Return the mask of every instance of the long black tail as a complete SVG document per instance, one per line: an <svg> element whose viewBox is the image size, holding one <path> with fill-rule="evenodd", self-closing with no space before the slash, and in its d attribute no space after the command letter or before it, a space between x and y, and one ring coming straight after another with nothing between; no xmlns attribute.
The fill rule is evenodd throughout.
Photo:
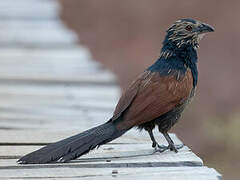
<svg viewBox="0 0 240 180"><path fill-rule="evenodd" d="M70 160L75 159L80 156L87 153L96 147L111 141L117 138L125 133L127 131L121 131L117 130L113 122L108 122L106 123L76 135L46 146L38 150L24 156L18 160L18 163L25 164L37 164L53 162L58 161L62 162L66 162Z"/></svg>

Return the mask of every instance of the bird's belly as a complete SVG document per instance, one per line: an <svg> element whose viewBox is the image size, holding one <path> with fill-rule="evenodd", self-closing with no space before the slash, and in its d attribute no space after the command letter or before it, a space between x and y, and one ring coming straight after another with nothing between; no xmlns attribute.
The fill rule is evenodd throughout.
<svg viewBox="0 0 240 180"><path fill-rule="evenodd" d="M170 111L166 113L154 120L154 124L159 126L159 131L163 133L164 132L166 132L170 130L171 128L178 120L180 118L183 111L185 109L186 103L183 104L176 107Z"/></svg>
<svg viewBox="0 0 240 180"><path fill-rule="evenodd" d="M176 106L176 107L164 114L154 120L154 124L157 125L158 125L160 133L161 132L166 132L170 130L172 126L176 123L181 116L182 113L185 108L191 101L194 96L195 92L195 89L192 89L192 90L189 97L182 103Z"/></svg>
<svg viewBox="0 0 240 180"><path fill-rule="evenodd" d="M165 113L157 118L156 118L153 120L143 124L141 124L137 127L140 129L144 129L153 128L156 124L159 128L159 131L163 133L166 132L168 132L171 128L178 120L181 116L182 113L185 108L191 101L195 93L195 89L193 89L190 94L188 98L180 104L176 106L171 110L166 113Z"/></svg>

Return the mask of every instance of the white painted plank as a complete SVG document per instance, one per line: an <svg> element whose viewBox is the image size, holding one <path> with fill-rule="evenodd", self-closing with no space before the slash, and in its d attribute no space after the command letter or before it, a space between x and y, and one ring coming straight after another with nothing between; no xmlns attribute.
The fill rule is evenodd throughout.
<svg viewBox="0 0 240 180"><path fill-rule="evenodd" d="M18 19L22 18L23 19L32 19L34 20L39 19L43 19L58 18L60 7L58 3L56 1L52 0L8 0L6 1L0 1L0 10L1 8L0 15L0 19L2 18L6 19L7 18Z"/></svg>
<svg viewBox="0 0 240 180"><path fill-rule="evenodd" d="M76 44L78 40L76 34L70 32L69 30L65 29L58 29L60 28L55 29L47 28L47 27L44 29L26 29L22 28L14 29L10 29L10 28L5 31L0 31L0 46L19 47L40 47L44 48L57 47L68 47L76 45Z"/></svg>
<svg viewBox="0 0 240 180"><path fill-rule="evenodd" d="M64 49L51 49L53 50L45 49L0 49L0 60L1 58L0 65L0 70L4 72L8 70L13 71L17 68L21 70L34 71L46 71L44 72L51 71L55 72L57 71L65 73L65 71L82 72L89 72L101 70L101 65L97 62L92 60L92 58L89 52L86 48L79 46L78 48Z"/></svg>
<svg viewBox="0 0 240 180"><path fill-rule="evenodd" d="M62 166L66 165L67 166L71 165L91 168L96 167L159 167L163 166L167 167L172 166L202 166L203 164L202 160L193 153L186 146L180 149L178 153L167 151L161 153L157 152L152 148L150 143L148 144L109 144L101 146L99 149L91 151L90 153L68 163L67 164L55 163L49 165L50 167ZM0 153L0 157L5 158L18 158L26 154L36 150L42 146L1 146ZM4 168L26 167L24 166L20 166L16 163L16 159L11 160L7 159L1 161L0 167ZM27 165L27 167L37 167L34 165ZM43 169L44 165L38 167Z"/></svg>
<svg viewBox="0 0 240 180"><path fill-rule="evenodd" d="M0 1L0 19L5 19L1 21L0 26L2 30L0 33L0 45L5 46L23 46L36 47L61 46L59 47L74 45L78 40L77 36L73 32L66 28L58 26L54 27L51 22L50 25L48 20L45 22L43 21L37 22L36 19L45 19L54 18L60 25L60 20L56 19L59 12L60 6L56 1L50 0L23 0L19 1L15 0L10 0L6 1ZM35 20L31 22L25 20L29 18ZM49 26L45 24L48 22ZM13 23L13 18L15 20ZM7 20L10 18L10 21Z"/></svg>
<svg viewBox="0 0 240 180"><path fill-rule="evenodd" d="M85 67L88 71L92 69L96 71L97 69L101 69L102 66L97 62L93 61L89 51L84 47L79 46L78 48L62 49L50 49L52 50L46 49L0 49L0 57L1 71L7 68L12 68L14 71L16 67L23 68L30 70L43 69L49 69L53 71L58 68L64 71L63 67L76 71L81 68L83 72Z"/></svg>
<svg viewBox="0 0 240 180"><path fill-rule="evenodd" d="M48 63L43 62L35 61L30 62L30 61L24 63L20 61L16 61L15 63L11 62L5 63L1 62L0 65L1 65L0 70L1 73L6 73L8 72L14 74L12 73L18 74L41 73L60 74L65 74L63 73L70 74L78 73L80 77L80 75L90 73L95 73L102 72L102 70L93 63L80 64L80 61L75 62L71 64L67 64L66 62L61 62L57 63L49 61Z"/></svg>
<svg viewBox="0 0 240 180"><path fill-rule="evenodd" d="M115 77L110 72L106 71L99 71L101 72L97 72L85 74L80 74L76 72L69 72L65 74L59 73L51 74L39 72L30 72L22 74L19 72L0 72L0 82L2 83L1 81L17 82L18 81L22 83L59 83L78 84L82 84L80 83L89 84L115 84Z"/></svg>
<svg viewBox="0 0 240 180"><path fill-rule="evenodd" d="M93 179L113 179L113 177L126 180L135 179L153 179L153 180L161 178L161 180L219 180L220 174L213 169L205 167L171 167L165 168L167 167L149 168L86 168L73 167L69 168L51 168L29 169L1 169L0 172L1 177L6 178L33 178L31 179L44 177L45 178L66 178L66 179L70 178Z"/></svg>
<svg viewBox="0 0 240 180"><path fill-rule="evenodd" d="M28 95L23 94L22 96L20 95L11 95L3 93L0 96L1 102L0 100L0 104L3 108L6 105L10 104L14 106L20 103L22 105L23 105L23 101L25 105L38 106L44 106L56 108L78 108L82 106L89 107L99 107L99 103L101 106L103 102L104 106L102 107L108 107L112 108L115 107L118 99L117 96L106 95L105 97L100 97L94 98L95 95L93 93L93 97L88 97L89 94L85 96L79 96L81 97L75 96L67 96L67 93L62 96L54 95L56 96L51 97L51 95L49 94L45 96L41 95L40 96ZM104 90L109 91L109 87Z"/></svg>
<svg viewBox="0 0 240 180"><path fill-rule="evenodd" d="M89 127L91 122L94 124L100 123L106 121L111 117L117 101L118 89L112 86L107 88L103 86L97 87L92 86L88 87L79 87L79 90L71 87L62 89L57 86L58 88L45 87L43 93L39 95L38 93L42 93L41 88L36 87L28 88L31 86L20 86L23 87L29 87L21 89L14 85L9 88L11 86L6 85L1 87L0 97L2 97L2 101L0 103L0 127L5 128L58 128L67 127L69 128L83 126L84 122L87 121L86 126L83 127ZM82 94L87 94L87 96L82 96ZM7 86L7 90L3 88ZM34 91L36 94L31 94ZM101 99L96 97L101 96ZM36 93L35 90L39 91ZM47 95L44 94L46 91Z"/></svg>
<svg viewBox="0 0 240 180"><path fill-rule="evenodd" d="M41 99L48 98L52 97L53 101L56 97L56 99L68 99L72 100L74 105L74 100L83 99L91 99L102 100L100 99L108 100L108 98L111 102L112 100L116 102L118 99L120 93L120 89L119 88L115 86L95 85L88 85L80 86L76 85L54 84L46 84L42 85L36 84L14 84L10 83L10 84L6 83L6 84L1 83L0 86L0 96L6 96L4 97L10 99L23 100L20 98L27 99Z"/></svg>
<svg viewBox="0 0 240 180"><path fill-rule="evenodd" d="M109 71L103 70L99 64L91 60L92 59L89 52L84 48L80 47L77 49L67 49L65 50L55 49L51 51L49 50L28 50L4 49L0 50L0 80L6 80L22 81L55 82L64 82L75 83L79 82L86 83L112 83L115 81L115 77Z"/></svg>
<svg viewBox="0 0 240 180"><path fill-rule="evenodd" d="M127 162L127 160L131 161L131 159L125 159L128 158L132 158L133 161L136 161L136 157L149 158L148 156L152 156L156 157L150 161L166 161L172 162L178 159L177 155L184 156L190 156L201 165L203 161L198 158L192 157L192 153L189 148L185 146L179 150L179 153L172 152L168 150L162 153L157 152L152 148L150 138L148 138L148 143L144 143L144 141L140 140L140 136L136 136L139 140L139 142L135 143L132 141L127 142L129 134L128 136L123 136L118 139L118 141L114 141L104 145L100 146L99 148L92 151L88 154L81 157L80 159L71 161L73 163L93 163L91 162L104 163L108 158L115 162L121 161L122 162ZM43 147L38 145L23 145L19 144L17 145L1 145L0 152L0 157L7 156L22 156L33 151ZM158 143L166 145L166 141L163 140ZM144 160L138 160L140 162L144 162ZM174 139L176 142L181 140ZM10 165L16 165L15 161L14 163ZM2 163L0 166L4 166Z"/></svg>
<svg viewBox="0 0 240 180"><path fill-rule="evenodd" d="M0 23L1 32L0 33L0 40L1 38L0 44L13 43L21 43L25 44L32 43L38 43L38 42L42 43L47 42L56 43L62 41L62 43L71 43L71 41L74 45L78 40L78 38L76 34L71 30L66 27L60 20L61 19L51 20L31 21L27 21L24 19L16 20L12 19L14 20L1 20ZM48 46L48 44L45 45Z"/></svg>
<svg viewBox="0 0 240 180"><path fill-rule="evenodd" d="M2 30L13 29L19 28L21 29L25 28L26 29L45 29L43 28L52 29L67 29L67 28L61 20L60 18L58 19L41 19L33 21L24 19L1 19L0 23L0 27Z"/></svg>
<svg viewBox="0 0 240 180"><path fill-rule="evenodd" d="M119 89L113 86L106 87L104 86L84 86L74 87L70 86L66 87L60 86L30 86L22 85L18 86L13 84L11 85L0 85L0 96L2 100L0 103L0 127L5 128L48 128L52 129L63 128L83 127L87 128L93 124L97 124L106 121L111 117L116 104L119 98L117 98Z"/></svg>
<svg viewBox="0 0 240 180"><path fill-rule="evenodd" d="M1 57L1 61L0 62L1 68L0 70L4 72L6 71L5 69L13 71L16 70L21 71L25 70L28 72L34 71L35 70L44 72L53 71L54 74L54 72L62 70L62 73L69 70L69 69L73 71L73 72L77 72L81 73L88 72L100 71L102 66L100 66L97 62L91 61L93 60L86 58L88 57L74 59L68 58L64 59L60 58L56 59L52 59L51 57L46 58L48 59L38 58L34 58L26 56L25 56L21 59L22 58L11 59L10 54L7 58ZM21 69L19 70L17 68L17 67Z"/></svg>
<svg viewBox="0 0 240 180"><path fill-rule="evenodd" d="M79 133L96 126L93 122L90 126L85 125L76 127L70 130L69 129L65 129L65 127L57 129L23 129L13 129L8 130L0 129L0 143L3 144L36 144L40 143L41 144L52 143L57 141L74 135ZM145 131L140 132L136 129L132 129L125 134L119 138L115 139L112 143L125 143L132 144L130 143L137 144L148 143L151 147L151 143L150 138L147 132ZM167 145L167 143L165 139L162 134L161 134L155 130L154 129L154 133L156 140L160 143L158 144L163 144ZM170 136L176 144L182 144L182 142L177 138L175 134L170 133ZM87 122L87 121L83 123L89 124ZM98 125L101 124L100 122ZM107 121L102 122L103 123Z"/></svg>
<svg viewBox="0 0 240 180"><path fill-rule="evenodd" d="M10 113L14 111L25 114L24 113L26 112L34 114L38 113L42 113L46 112L47 113L56 112L56 116L57 115L62 113L58 111L68 111L75 114L75 111L90 111L95 110L110 111L114 110L115 107L117 103L117 101L111 98L105 100L104 98L95 99L93 98L90 99L82 98L71 100L71 98L67 99L59 99L53 98L52 101L46 97L42 99L38 98L30 98L28 97L24 99L24 97L22 98L16 98L14 99L6 97L7 98L2 98L2 100L0 103L0 111L3 112ZM1 98L4 95L0 95ZM47 97L50 98L50 96Z"/></svg>
<svg viewBox="0 0 240 180"><path fill-rule="evenodd" d="M8 130L0 129L0 143L3 144L22 144L20 143L27 144L39 144L45 143L43 144L50 143L60 140L64 138L69 137L82 131L80 130L64 130L66 129L51 130L51 131L44 129L38 130L40 129L26 129L22 130L16 129L10 129Z"/></svg>
<svg viewBox="0 0 240 180"><path fill-rule="evenodd" d="M83 62L86 58L88 62L90 58L91 60L92 58L92 57L89 51L86 47L78 45L79 46L73 47L75 48L55 49L37 49L17 48L4 48L0 49L0 53L1 61L5 59L6 59L6 61L13 59L15 60L20 59L28 61L29 58L37 59L39 60L43 59L44 61L53 59L58 60L61 62L61 60L68 59L81 59L81 62Z"/></svg>
<svg viewBox="0 0 240 180"><path fill-rule="evenodd" d="M4 99L0 104L0 112L2 107L4 112L12 112L12 110L16 110L23 113L26 111L33 112L34 115L34 113L51 112L56 112L56 116L58 114L64 114L58 111L70 111L71 113L75 113L74 112L82 109L87 110L95 109L110 110L114 110L115 107L117 102L115 101L104 101L104 99L101 101L93 99L83 99L79 102L77 102L74 104L70 102L69 103L70 106L61 106L61 104L54 104L49 101L46 104L45 102L41 103L41 99L39 103L36 98L35 102L30 99L30 101L24 100L26 101L16 101L9 99L9 101L8 102L6 98L5 102ZM71 101L71 99L68 100ZM9 109L9 111L6 110ZM57 102L60 103L62 102ZM35 109L38 108L40 109Z"/></svg>
<svg viewBox="0 0 240 180"><path fill-rule="evenodd" d="M120 89L119 88L115 86L97 85L77 85L55 84L19 84L5 83L7 84L2 83L1 85L0 83L0 95L5 96L6 96L10 99L18 98L21 99L21 96L25 96L31 98L47 98L52 97L53 99L56 98L62 98L75 100L73 99L77 98L90 99L92 98L97 100L102 98L107 99L113 100L114 99L118 99L120 93Z"/></svg>
<svg viewBox="0 0 240 180"><path fill-rule="evenodd" d="M48 115L51 117L42 116L30 115L32 116L17 115L20 117L18 117L11 115L7 116L7 118L1 117L0 124L0 128L15 129L49 129L53 130L60 129L70 130L75 129L80 129L82 130L85 126L85 129L92 126L93 125L97 125L101 123L99 122L104 122L110 119L112 113L110 112L108 113L102 114L102 116L95 117L88 115L85 114L81 116L79 115L72 115L60 117L61 116L52 116Z"/></svg>
<svg viewBox="0 0 240 180"><path fill-rule="evenodd" d="M101 107L100 105L105 103L99 103L99 106L84 106L66 107L41 106L34 106L30 105L26 106L24 103L14 106L12 105L0 105L0 128L38 128L43 129L41 128L54 129L77 129L80 127L84 130L92 125L96 125L109 120L112 115L114 108L114 106L105 107Z"/></svg>
<svg viewBox="0 0 240 180"><path fill-rule="evenodd" d="M79 46L77 46L73 48L57 49L59 48L54 49L37 49L17 48L4 48L0 49L0 57L2 62L15 61L20 60L28 62L30 60L28 59L34 60L53 61L57 62L58 61L60 62L67 59L72 60L70 59L76 60L76 59L82 62L82 63L89 62L90 58L92 61L92 57L89 51L86 47L77 45Z"/></svg>

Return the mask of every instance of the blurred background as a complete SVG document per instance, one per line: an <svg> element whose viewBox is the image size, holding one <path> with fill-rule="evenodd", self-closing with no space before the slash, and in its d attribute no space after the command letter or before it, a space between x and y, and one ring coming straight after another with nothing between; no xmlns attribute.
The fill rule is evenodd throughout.
<svg viewBox="0 0 240 180"><path fill-rule="evenodd" d="M223 1L215 0L210 1L204 0L181 1L171 0L167 1L157 0L123 0L119 1L103 0L99 1L95 0L82 1L76 0L60 0L63 7L62 18L68 26L78 33L80 39L80 43L86 45L91 51L95 59L102 63L116 74L122 89L126 88L131 81L141 72L158 58L165 32L169 25L178 19L191 17L207 23L215 27L215 32L209 34L202 40L198 51L199 61L199 72L200 74L197 94L193 102L185 112L183 117L177 125L172 129L183 141L188 146L203 159L205 164L218 170L224 175L224 179L237 179L240 166L240 143L239 145L240 134L239 130L240 126L240 86L239 81L240 73L239 69L240 65L239 57L240 25L238 21L240 13L240 1L236 0Z"/></svg>

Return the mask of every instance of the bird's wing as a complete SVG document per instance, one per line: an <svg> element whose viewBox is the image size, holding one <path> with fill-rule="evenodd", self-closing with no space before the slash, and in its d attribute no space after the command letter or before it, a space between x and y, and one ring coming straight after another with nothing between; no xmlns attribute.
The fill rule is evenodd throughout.
<svg viewBox="0 0 240 180"><path fill-rule="evenodd" d="M167 76L162 76L157 72L153 72L145 71L127 90L120 99L118 104L115 110L113 118L123 115L123 119L119 122L117 127L120 129L130 128L150 121L162 115L171 110L176 106L181 104L189 98L191 91L193 87L193 80L190 68L178 81L174 74Z"/></svg>
<svg viewBox="0 0 240 180"><path fill-rule="evenodd" d="M133 101L137 94L140 88L143 84L151 78L150 72L148 71L144 71L143 73L139 75L137 79L131 83L131 84L122 95L118 102L118 103L113 114L112 120L115 120L119 118L122 114L130 105Z"/></svg>

